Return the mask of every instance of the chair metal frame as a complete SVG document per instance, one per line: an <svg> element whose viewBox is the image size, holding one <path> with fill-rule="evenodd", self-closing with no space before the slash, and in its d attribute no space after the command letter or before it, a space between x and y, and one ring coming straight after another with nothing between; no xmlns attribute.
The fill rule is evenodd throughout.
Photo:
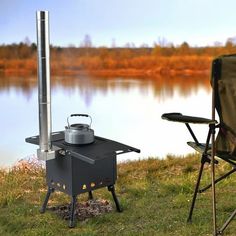
<svg viewBox="0 0 236 236"><path fill-rule="evenodd" d="M197 152L201 153L201 162L198 175L190 208L188 217L187 222L192 222L192 217L195 204L198 193L204 192L211 187L212 191L212 210L213 232L213 236L221 235L235 216L236 216L236 208L233 212L228 218L223 225L219 230L217 229L216 214L216 197L215 184L219 182L227 177L236 171L236 161L229 158L229 155L222 154L217 152L216 148L215 137L216 129L221 127L221 123L218 124L215 119L215 115L217 94L216 95L217 83L220 75L221 63L220 58L213 60L212 67L212 115L211 119L208 119L200 117L186 116L179 113L166 113L162 115L162 118L169 121L180 122L185 124L192 137L194 141L187 144L194 148ZM194 133L190 125L191 124L204 124L209 126L209 128L205 144L200 143ZM232 166L231 170L216 179L215 176L215 164L218 164L218 160L214 158L217 157L225 161ZM200 185L201 179L203 172L205 163L209 163L211 166L211 183L203 188L200 189Z"/></svg>

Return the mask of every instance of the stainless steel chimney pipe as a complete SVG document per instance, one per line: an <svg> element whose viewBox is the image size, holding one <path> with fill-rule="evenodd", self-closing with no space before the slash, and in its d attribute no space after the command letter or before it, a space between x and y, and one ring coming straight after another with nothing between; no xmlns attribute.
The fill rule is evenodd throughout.
<svg viewBox="0 0 236 236"><path fill-rule="evenodd" d="M49 160L55 158L55 153L52 149L51 138L51 100L50 77L50 54L49 31L49 11L36 11L37 25L37 44L38 66L38 92L39 114L39 136L40 140L39 144L39 148L37 151L37 155L40 160Z"/></svg>

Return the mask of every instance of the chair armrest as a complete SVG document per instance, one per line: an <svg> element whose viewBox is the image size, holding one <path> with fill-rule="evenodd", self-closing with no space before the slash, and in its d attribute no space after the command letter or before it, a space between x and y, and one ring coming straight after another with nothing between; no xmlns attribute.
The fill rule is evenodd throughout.
<svg viewBox="0 0 236 236"><path fill-rule="evenodd" d="M213 120L200 117L188 116L183 115L180 113L166 113L161 116L161 118L166 120L176 122L186 123L201 124L215 124L218 122L215 120Z"/></svg>

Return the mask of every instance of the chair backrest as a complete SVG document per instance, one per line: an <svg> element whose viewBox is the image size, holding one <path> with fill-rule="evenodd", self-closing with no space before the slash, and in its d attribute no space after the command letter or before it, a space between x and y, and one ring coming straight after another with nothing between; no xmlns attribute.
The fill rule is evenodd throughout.
<svg viewBox="0 0 236 236"><path fill-rule="evenodd" d="M213 95L213 103L218 113L220 120L220 129L216 139L216 150L219 152L226 152L230 154L236 158L236 54L232 55L225 55L217 58L213 60L212 67L212 84L214 97Z"/></svg>

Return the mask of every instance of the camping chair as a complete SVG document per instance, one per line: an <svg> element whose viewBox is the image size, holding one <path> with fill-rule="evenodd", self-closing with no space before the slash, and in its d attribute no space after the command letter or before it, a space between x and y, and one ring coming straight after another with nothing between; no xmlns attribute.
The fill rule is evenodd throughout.
<svg viewBox="0 0 236 236"><path fill-rule="evenodd" d="M216 219L216 207L215 188L215 184L224 179L236 171L236 55L225 55L213 60L212 65L211 85L212 87L212 119L207 119L198 117L186 116L179 113L167 113L162 115L162 118L171 121L184 123L189 131L194 141L186 143L200 153L201 153L201 162L198 176L188 217L188 222L192 222L192 216L196 198L198 193L201 193L212 187L213 220L213 229L214 235L222 234L228 225L232 220L236 214L236 209L219 230L217 230ZM200 143L189 124L204 124L209 126L209 130L206 139L206 143ZM201 178L205 163L211 163L211 184L201 189L199 189ZM219 178L215 179L215 164L218 164L218 160L222 160L228 163L232 166L231 170ZM219 124L215 119L215 109L219 116ZM218 132L216 139L215 136L216 128ZM215 156L219 158L216 161Z"/></svg>

